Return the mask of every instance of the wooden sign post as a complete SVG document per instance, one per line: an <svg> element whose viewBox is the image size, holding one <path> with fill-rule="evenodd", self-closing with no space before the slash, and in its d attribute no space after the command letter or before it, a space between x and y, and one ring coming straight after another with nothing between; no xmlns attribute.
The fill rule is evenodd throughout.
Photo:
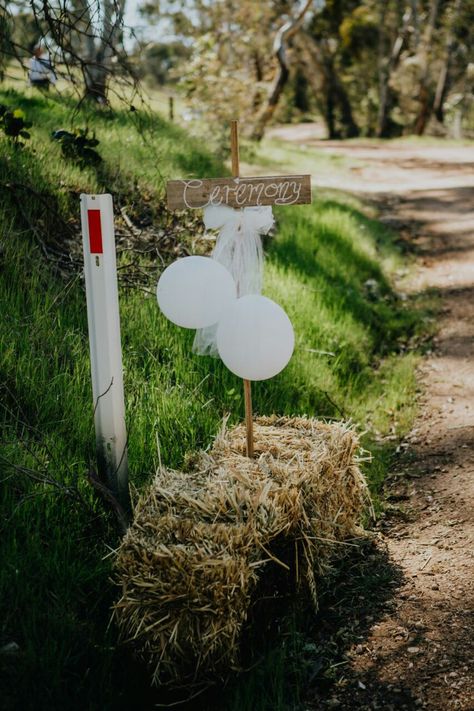
<svg viewBox="0 0 474 711"><path fill-rule="evenodd" d="M245 415L246 424L247 456L252 459L254 455L253 422L252 401L251 384L251 380L243 379L244 389ZM239 141L238 134L238 121L235 120L231 122L231 168L233 177L237 179L240 175Z"/></svg>
<svg viewBox="0 0 474 711"><path fill-rule="evenodd" d="M231 121L231 154L232 178L176 180L167 182L167 202L169 210L200 209L210 206L226 205L235 209L250 207L307 204L311 203L311 175L269 176L246 178L241 178L240 173L238 130L238 121ZM247 455L252 458L254 453L251 381L244 380L244 390L247 445Z"/></svg>

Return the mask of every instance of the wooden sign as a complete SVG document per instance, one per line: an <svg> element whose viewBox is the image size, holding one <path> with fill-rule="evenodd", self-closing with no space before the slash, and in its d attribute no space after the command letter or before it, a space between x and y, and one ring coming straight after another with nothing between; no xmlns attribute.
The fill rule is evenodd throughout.
<svg viewBox="0 0 474 711"><path fill-rule="evenodd" d="M244 178L240 176L238 129L238 121L234 119L231 123L231 148L232 178L176 180L167 182L167 202L169 210L198 209L213 206L227 206L233 208L311 204L311 175L264 176ZM252 458L254 454L251 385L250 380L243 379L247 441L247 455Z"/></svg>
<svg viewBox="0 0 474 711"><path fill-rule="evenodd" d="M246 178L238 177L230 178L208 179L175 180L167 182L167 202L169 210L194 209L223 205L235 208L240 208L252 206L261 206L307 204L311 203L311 175L287 175L285 176L269 176Z"/></svg>

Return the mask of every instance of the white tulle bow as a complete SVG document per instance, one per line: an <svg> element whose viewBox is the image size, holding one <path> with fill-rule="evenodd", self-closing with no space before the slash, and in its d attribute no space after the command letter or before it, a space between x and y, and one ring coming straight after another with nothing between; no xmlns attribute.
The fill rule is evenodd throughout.
<svg viewBox="0 0 474 711"><path fill-rule="evenodd" d="M267 234L273 226L274 220L271 207L250 207L237 210L227 206L210 206L204 209L204 223L207 229L220 229L212 256L217 261L227 268L234 278L236 283L238 296L261 293L263 282L263 251L261 239L261 234ZM215 337L217 326L197 330L193 346L194 352L203 355L217 355L217 350Z"/></svg>
<svg viewBox="0 0 474 711"><path fill-rule="evenodd" d="M207 229L215 229L230 225L238 229L239 227L244 230L255 231L261 234L267 234L274 224L274 220L271 207L267 206L261 207L249 207L241 209L236 209L226 206L209 206L204 209L203 221Z"/></svg>

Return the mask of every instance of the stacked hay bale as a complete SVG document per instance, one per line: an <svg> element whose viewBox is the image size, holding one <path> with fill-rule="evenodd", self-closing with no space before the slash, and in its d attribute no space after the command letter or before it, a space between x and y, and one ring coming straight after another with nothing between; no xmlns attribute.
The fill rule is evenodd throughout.
<svg viewBox="0 0 474 711"><path fill-rule="evenodd" d="M160 470L135 508L134 520L118 551L115 567L122 594L114 610L122 638L132 643L136 652L150 665L154 683L191 684L200 679L227 672L239 664L239 642L253 593L260 578L272 565L282 566L308 589L316 605L315 575L323 574L338 543L362 535L359 523L367 498L366 486L357 464L358 441L352 429L340 424L325 424L311 418L258 418L254 424L255 459L245 457L246 433L243 425L221 432L210 452L197 454L188 473Z"/></svg>

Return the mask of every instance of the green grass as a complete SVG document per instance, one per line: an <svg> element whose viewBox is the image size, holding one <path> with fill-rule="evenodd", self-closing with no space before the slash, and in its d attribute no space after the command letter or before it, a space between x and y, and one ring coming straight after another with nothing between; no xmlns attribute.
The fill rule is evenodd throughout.
<svg viewBox="0 0 474 711"><path fill-rule="evenodd" d="M189 136L178 126L165 121L160 115L146 111L116 110L112 112L107 109L100 111L85 106L81 111L77 111L75 101L66 96L61 99L30 92L23 94L12 89L0 93L0 103L5 103L22 109L33 123L28 154L34 153L35 161L47 186L56 194L66 193L68 188L93 191L106 188L120 194L147 196L148 192L163 194L165 179L176 176L206 175L210 177L222 174L222 168L218 160L213 159L198 140ZM62 159L59 143L51 140L52 131L63 128L70 131L76 128L87 128L95 132L100 142L98 150L104 160L104 165L95 170L91 168L84 171ZM25 167L21 160L16 168ZM25 156L23 160L28 161L31 156Z"/></svg>
<svg viewBox="0 0 474 711"><path fill-rule="evenodd" d="M85 298L79 277L64 281L44 258L40 238L61 239L61 225L77 223L79 192L111 191L135 215L145 204L157 215L165 177L180 175L218 175L224 167L204 150L200 142L156 116L85 111L76 115L75 124L96 130L105 164L98 170L82 170L66 162L48 136L53 129L71 126L71 104L9 91L0 100L23 108L34 123L31 144L17 151L0 138L0 230L0 393L2 529L0 539L0 643L18 642L19 656L1 656L1 692L5 709L112 709L145 708L146 683L116 644L114 627L109 628L110 606L117 594L110 582L110 548L118 543L112 524L92 495L85 475L95 460ZM312 206L277 210L278 235L267 244L266 293L284 306L294 323L297 349L289 366L273 380L254 385L254 406L256 413L307 414L313 416L352 419L363 432L363 444L377 454L365 471L377 499L394 446L382 438L406 433L414 414L416 354L405 350L423 328L422 318L410 302L400 302L391 286L391 274L402 262L389 230L365 214L363 206L352 198L330 194L319 197ZM187 452L208 446L226 413L235 421L243 417L242 384L216 360L191 355L192 333L173 326L160 314L155 300L138 289L120 289L120 303L131 482L136 492L150 479L158 464L158 444L164 465L180 467ZM264 669L276 669L272 684L261 688L261 670L228 688L224 709L285 709L295 676L288 672L289 659L296 659L297 635L287 633L288 642L269 649ZM46 211L41 196L55 209Z"/></svg>

